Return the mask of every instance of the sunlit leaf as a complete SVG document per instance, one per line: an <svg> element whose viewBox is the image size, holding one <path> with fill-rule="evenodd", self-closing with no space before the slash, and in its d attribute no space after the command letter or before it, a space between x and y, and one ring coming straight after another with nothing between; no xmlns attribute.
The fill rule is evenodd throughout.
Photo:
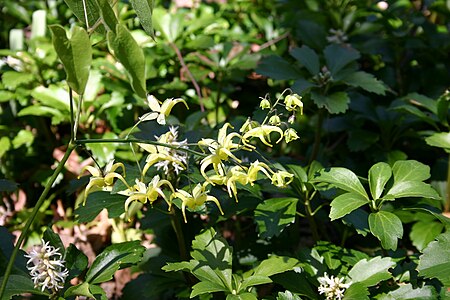
<svg viewBox="0 0 450 300"><path fill-rule="evenodd" d="M355 264L348 274L350 277L353 283L359 282L363 286L368 287L373 286L384 280L392 278L392 274L388 270L397 264L389 257L380 258L380 255L369 260L365 259L361 260Z"/></svg>
<svg viewBox="0 0 450 300"><path fill-rule="evenodd" d="M444 286L450 286L450 231L445 231L447 232L441 234L423 250L423 255L420 256L420 260L417 269L420 275L429 278L436 278L440 280Z"/></svg>

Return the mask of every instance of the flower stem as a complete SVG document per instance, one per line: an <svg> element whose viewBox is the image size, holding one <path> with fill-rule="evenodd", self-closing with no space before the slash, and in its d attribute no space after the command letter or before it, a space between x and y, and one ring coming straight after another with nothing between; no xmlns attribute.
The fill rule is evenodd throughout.
<svg viewBox="0 0 450 300"><path fill-rule="evenodd" d="M63 170L65 164L73 150L76 148L76 144L70 141L66 152L56 168L53 174L50 178L36 204L34 207L30 217L28 219L17 241L10 258L4 275L2 283L0 287L0 299L4 299L2 297L5 291L9 276L10 276L17 254L24 240L27 235L30 228L35 219L39 209L45 201L49 192L58 176Z"/></svg>

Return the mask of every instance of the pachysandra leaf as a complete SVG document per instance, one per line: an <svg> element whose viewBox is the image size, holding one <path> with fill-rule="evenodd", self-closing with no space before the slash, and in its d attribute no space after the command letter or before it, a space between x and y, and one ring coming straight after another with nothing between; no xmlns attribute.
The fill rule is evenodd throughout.
<svg viewBox="0 0 450 300"><path fill-rule="evenodd" d="M438 133L435 133L432 135L426 138L425 140L428 145L445 149L448 153L450 150L450 132L442 132Z"/></svg>
<svg viewBox="0 0 450 300"><path fill-rule="evenodd" d="M368 199L360 194L352 193L345 193L335 198L331 203L331 209L329 217L331 218L331 221L341 218L362 206L369 203Z"/></svg>
<svg viewBox="0 0 450 300"><path fill-rule="evenodd" d="M374 165L370 168L368 177L369 181L369 185L370 189L373 199L379 199L383 192L384 188L386 184L392 176L392 171L390 166L387 163L381 162Z"/></svg>
<svg viewBox="0 0 450 300"><path fill-rule="evenodd" d="M415 160L403 160L393 163L392 170L394 177L395 182L406 181L422 181L426 180L431 177L430 171L430 167L422 163Z"/></svg>
<svg viewBox="0 0 450 300"><path fill-rule="evenodd" d="M385 295L383 295L378 299L383 300L389 300L393 299L398 300L432 300L439 299L438 293L434 287L430 285L426 285L422 287L418 287L414 288L411 283L406 283L408 284L403 284L397 289L390 292Z"/></svg>
<svg viewBox="0 0 450 300"><path fill-rule="evenodd" d="M364 286L367 287L373 286L384 280L386 280L392 277L392 275L388 270L397 264L389 257L383 257L378 256L369 260L365 259L361 260L352 267L348 273L353 283L359 283Z"/></svg>
<svg viewBox="0 0 450 300"><path fill-rule="evenodd" d="M421 251L432 241L440 234L445 227L442 223L438 222L424 221L419 221L412 226L410 233L410 238L414 246L420 251Z"/></svg>
<svg viewBox="0 0 450 300"><path fill-rule="evenodd" d="M383 248L386 249L396 250L397 246L397 240L403 236L403 228L401 220L394 214L386 211L378 211L370 214L368 220L370 229L373 235L377 237L381 242Z"/></svg>
<svg viewBox="0 0 450 300"><path fill-rule="evenodd" d="M310 181L317 182L325 182L333 185L345 191L355 193L360 195L369 200L369 198L364 188L355 173L348 169L340 167L332 167L334 168L324 169L320 170L317 177Z"/></svg>
<svg viewBox="0 0 450 300"><path fill-rule="evenodd" d="M386 196L387 198L391 196L395 198L408 197L420 197L434 199L441 199L437 191L433 189L430 185L423 182L417 181L399 181L401 182L396 182L388 192Z"/></svg>
<svg viewBox="0 0 450 300"><path fill-rule="evenodd" d="M444 286L450 286L450 231L446 231L445 233L441 234L423 250L423 255L420 256L420 260L417 269L419 271L419 275L423 276L426 278L436 278L441 281Z"/></svg>

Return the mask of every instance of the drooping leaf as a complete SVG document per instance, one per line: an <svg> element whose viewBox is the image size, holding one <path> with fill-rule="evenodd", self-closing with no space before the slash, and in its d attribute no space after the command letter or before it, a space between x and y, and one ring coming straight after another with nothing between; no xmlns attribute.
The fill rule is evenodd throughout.
<svg viewBox="0 0 450 300"><path fill-rule="evenodd" d="M364 188L355 173L348 169L340 167L332 167L334 168L324 169L320 170L312 181L317 183L324 182L333 185L342 190L360 195L369 201L369 198Z"/></svg>
<svg viewBox="0 0 450 300"><path fill-rule="evenodd" d="M78 215L78 222L84 223L92 221L103 209L107 209L109 218L113 218L118 217L126 211L124 205L126 198L125 196L118 194L111 194L108 192L100 192L94 192L89 194L86 201L85 205L79 207L75 210L75 214Z"/></svg>
<svg viewBox="0 0 450 300"><path fill-rule="evenodd" d="M411 229L410 234L410 238L414 246L420 251L421 251L432 241L441 233L445 226L443 223L430 221L420 221L414 224Z"/></svg>
<svg viewBox="0 0 450 300"><path fill-rule="evenodd" d="M97 2L97 6L98 12L102 21L102 22L107 30L112 31L115 33L116 29L116 25L118 24L118 21L113 9L112 8L109 0L94 0Z"/></svg>
<svg viewBox="0 0 450 300"><path fill-rule="evenodd" d="M346 112L349 106L350 99L347 93L343 92L336 92L332 94L325 96L314 91L311 93L311 97L315 104L320 108L326 108L330 114L335 114L342 113Z"/></svg>
<svg viewBox="0 0 450 300"><path fill-rule="evenodd" d="M92 49L88 33L81 27L77 26L73 26L70 32L70 38L68 38L65 29L61 26L56 24L48 26L52 33L52 39L54 47L58 55L64 66L66 72L68 85L78 94L83 95L89 75L89 71L92 61Z"/></svg>
<svg viewBox="0 0 450 300"><path fill-rule="evenodd" d="M142 48L137 43L131 34L125 26L117 23L116 28L116 33L109 31L107 35L108 44L114 55L124 67L128 75L132 87L138 96L145 98L146 94L145 67L145 57Z"/></svg>
<svg viewBox="0 0 450 300"><path fill-rule="evenodd" d="M140 261L145 250L145 247L141 246L139 241L133 241L129 242L124 242L111 245L104 249L96 258L87 272L86 275L85 281L91 284L98 284L110 280L117 270L136 264Z"/></svg>
<svg viewBox="0 0 450 300"><path fill-rule="evenodd" d="M372 166L369 171L368 177L370 190L372 195L373 199L379 199L383 192L384 188L386 184L392 176L392 171L390 166L387 163L381 162Z"/></svg>
<svg viewBox="0 0 450 300"><path fill-rule="evenodd" d="M314 50L305 45L303 45L303 46L299 48L295 48L290 51L290 54L302 64L310 73L310 74L314 76L318 74L320 70L320 64L318 55L316 54Z"/></svg>
<svg viewBox="0 0 450 300"><path fill-rule="evenodd" d="M332 45L327 46L324 51L325 57L329 71L331 72L332 76L336 76L340 70L341 70L345 67L350 63L358 59L360 55L358 51L350 47L347 47L335 44L330 44Z"/></svg>
<svg viewBox="0 0 450 300"><path fill-rule="evenodd" d="M441 234L423 250L423 255L421 255L417 269L420 275L429 278L436 278L441 281L444 286L450 286L450 231L445 231L447 232Z"/></svg>
<svg viewBox="0 0 450 300"><path fill-rule="evenodd" d="M383 83L383 82L375 78L372 74L361 71L356 71L358 72L353 72L344 78L344 82L351 86L358 87L370 92L380 95L384 95L387 89Z"/></svg>
<svg viewBox="0 0 450 300"><path fill-rule="evenodd" d="M396 250L397 246L397 240L403 236L403 226L401 221L395 214L385 211L378 211L370 214L368 220L370 229L373 235L377 237L381 242L383 249L389 249Z"/></svg>
<svg viewBox="0 0 450 300"><path fill-rule="evenodd" d="M132 6L135 11L144 30L147 34L153 38L154 38L154 31L152 21L152 16L153 12L154 2L153 0L131 0L131 2Z"/></svg>
<svg viewBox="0 0 450 300"><path fill-rule="evenodd" d="M362 286L367 287L373 286L384 280L392 278L392 274L388 270L397 264L389 257L380 258L380 255L369 260L365 259L361 260L353 266L353 267L348 273L353 283L360 283Z"/></svg>
<svg viewBox="0 0 450 300"><path fill-rule="evenodd" d="M255 221L258 226L259 236L263 238L272 238L273 236L277 236L290 224L295 222L296 208L298 200L297 198L274 198L266 200L257 206L254 213L255 217Z"/></svg>

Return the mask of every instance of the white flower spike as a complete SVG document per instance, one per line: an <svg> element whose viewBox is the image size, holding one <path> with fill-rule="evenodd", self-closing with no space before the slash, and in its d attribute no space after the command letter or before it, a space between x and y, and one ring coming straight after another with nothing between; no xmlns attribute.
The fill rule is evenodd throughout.
<svg viewBox="0 0 450 300"><path fill-rule="evenodd" d="M318 288L319 293L321 294L325 294L327 300L341 300L344 296L344 294L345 290L349 288L351 284L351 282L346 284L343 283L344 278L334 277L335 276L328 277L328 275L325 271L324 276L318 278L320 285Z"/></svg>

